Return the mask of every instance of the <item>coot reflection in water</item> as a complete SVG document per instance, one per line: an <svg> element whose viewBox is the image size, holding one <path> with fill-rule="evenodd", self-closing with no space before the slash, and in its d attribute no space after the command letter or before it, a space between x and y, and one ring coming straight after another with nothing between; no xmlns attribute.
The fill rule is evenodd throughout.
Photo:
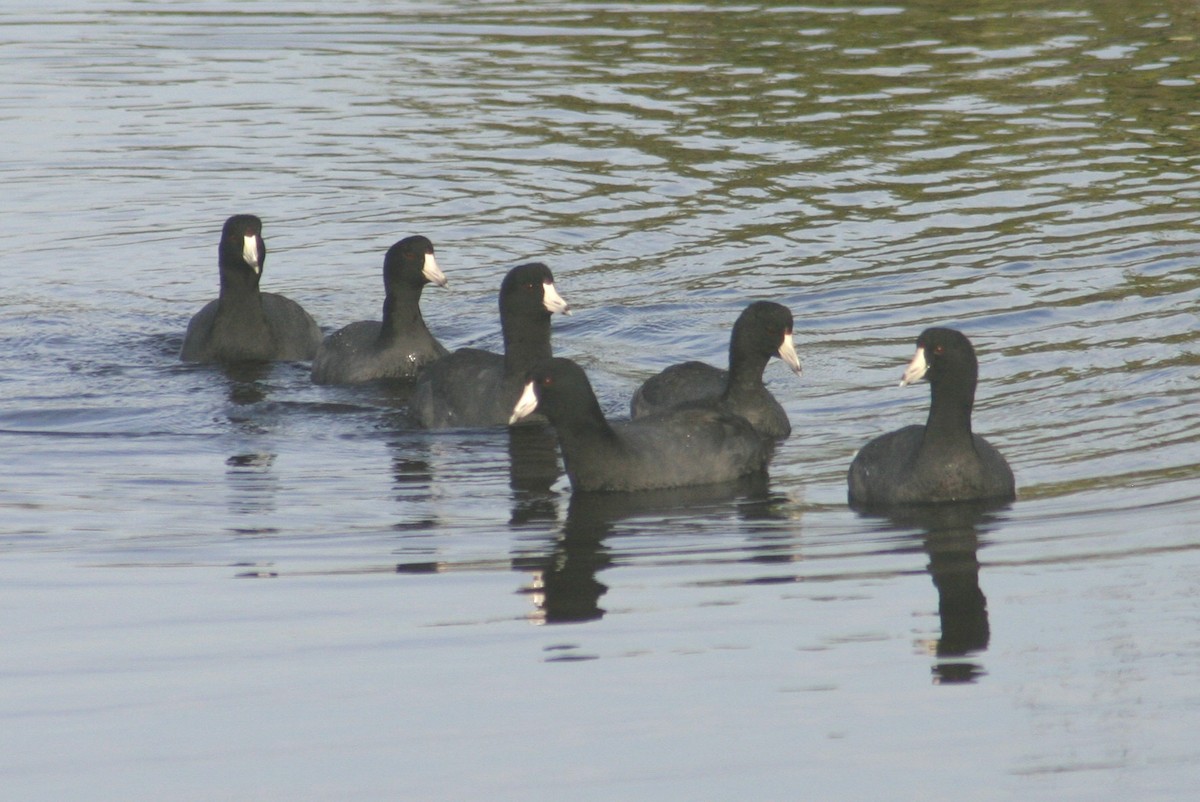
<svg viewBox="0 0 1200 802"><path fill-rule="evenodd" d="M536 618L545 623L578 623L602 618L606 611L599 603L609 588L596 578L598 573L612 566L614 559L608 540L617 534L618 525L624 523L625 534L636 534L639 518L701 518L709 520L731 510L741 519L759 518L771 498L767 474L761 473L728 483L627 493L577 492L571 495L566 518L559 534L541 553L516 555L511 562L514 570L533 574L535 579L523 590L532 596L537 609Z"/></svg>
<svg viewBox="0 0 1200 802"><path fill-rule="evenodd" d="M535 424L508 427L508 442L510 486L514 492L514 501L520 499L545 500L553 485L563 473L559 462L557 440L553 429L544 424ZM513 516L515 521L521 521L527 517L514 507Z"/></svg>
<svg viewBox="0 0 1200 802"><path fill-rule="evenodd" d="M934 649L937 660L931 671L938 683L973 682L985 672L981 665L965 657L986 651L990 640L990 628L986 598L979 584L980 563L977 556L981 533L990 530L999 520L998 514L1011 507L1011 502L990 500L986 501L930 504L897 505L860 510L862 517L881 517L898 526L918 528L921 547L929 557L928 570L938 593L938 608L941 632Z"/></svg>
<svg viewBox="0 0 1200 802"><path fill-rule="evenodd" d="M230 402L236 406L248 406L263 402L267 398L268 390L265 380L274 368L271 363L243 361L243 362L220 363L217 368L224 376L227 382L227 391Z"/></svg>
<svg viewBox="0 0 1200 802"><path fill-rule="evenodd" d="M242 516L259 515L274 512L276 505L275 500L278 493L279 481L274 471L277 454L272 452L251 452L231 455L226 461L226 481L229 495L228 506L231 513ZM255 529L259 534L275 530ZM242 532L249 531L243 528Z"/></svg>

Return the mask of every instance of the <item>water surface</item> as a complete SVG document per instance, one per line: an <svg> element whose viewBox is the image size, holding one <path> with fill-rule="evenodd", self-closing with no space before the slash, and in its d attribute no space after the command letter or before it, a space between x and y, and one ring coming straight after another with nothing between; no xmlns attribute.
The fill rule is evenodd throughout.
<svg viewBox="0 0 1200 802"><path fill-rule="evenodd" d="M914 2L906 4L310 3L10 3L0 15L4 267L0 282L0 438L6 465L0 485L1 781L13 798L515 799L534 794L589 799L1150 799L1188 796L1197 761L1199 449L1200 131L1197 9L1189 2ZM452 287L424 293L425 319L446 346L500 347L494 294L507 267L534 258L548 262L575 314L554 322L555 350L586 365L606 411L618 417L641 379L684 358L724 364L730 324L747 301L768 297L794 309L803 378L773 363L766 378L794 422L764 485L601 502L572 499L548 440L532 432L413 432L398 389L313 387L304 364L228 370L176 361L187 319L216 293L216 240L226 216L260 214L269 251L263 286L299 300L327 330L379 314L383 251L412 232L431 237ZM1013 464L1021 497L1012 507L890 519L857 516L845 506L844 468L866 439L924 417L928 390L895 386L920 330L933 324L961 327L978 347L982 374L974 423Z"/></svg>

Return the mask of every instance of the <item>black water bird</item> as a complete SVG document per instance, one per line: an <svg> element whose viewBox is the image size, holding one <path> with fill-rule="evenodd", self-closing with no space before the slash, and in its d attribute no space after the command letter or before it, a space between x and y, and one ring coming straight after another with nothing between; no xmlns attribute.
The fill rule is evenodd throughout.
<svg viewBox="0 0 1200 802"><path fill-rule="evenodd" d="M502 281L499 294L500 317L505 353L499 354L476 348L461 348L431 364L420 374L410 402L410 413L419 424L427 428L488 427L508 424L514 403L520 395L526 373L535 363L552 355L550 340L551 318L554 313L569 314L569 306L556 290L552 273L546 265L534 262L517 266L510 270Z"/></svg>
<svg viewBox="0 0 1200 802"><path fill-rule="evenodd" d="M643 383L634 394L631 403L631 416L637 418L691 402L712 403L747 419L762 436L773 439L787 438L792 430L786 411L763 382L763 372L772 356L779 356L797 376L801 374L801 366L793 344L793 317L788 307L769 301L757 301L747 306L735 321L730 338L728 371L696 360L670 366Z"/></svg>
<svg viewBox="0 0 1200 802"><path fill-rule="evenodd" d="M449 353L426 328L419 305L423 289L429 283L445 288L448 281L436 261L433 244L424 236L410 236L395 243L386 253L383 268L385 296L381 321L365 320L352 323L327 336L321 344L312 365L312 380L318 384L356 384L383 379L410 379L415 377L424 367Z"/></svg>
<svg viewBox="0 0 1200 802"><path fill-rule="evenodd" d="M945 502L987 499L1010 500L1016 497L1013 472L1000 452L982 437L972 432L971 419L978 374L976 354L970 342L960 331L947 328L929 328L918 337L916 354L902 376L901 387L925 378L931 385L931 403L926 425L911 425L871 440L855 456L848 471L849 503L860 507L909 503Z"/></svg>
<svg viewBox="0 0 1200 802"><path fill-rule="evenodd" d="M568 359L556 358L542 361L530 371L522 393L512 411L511 424L537 411L545 415L555 429L565 468L574 491L637 491L729 482L765 470L772 448L744 418L709 406L687 405L626 422L607 421L583 368Z"/></svg>
<svg viewBox="0 0 1200 802"><path fill-rule="evenodd" d="M301 361L313 359L321 342L321 331L311 316L297 303L281 295L259 291L259 285L266 257L261 220L254 215L235 215L225 222L219 246L220 289L218 298L210 302L191 318L180 353L180 360L191 362Z"/></svg>

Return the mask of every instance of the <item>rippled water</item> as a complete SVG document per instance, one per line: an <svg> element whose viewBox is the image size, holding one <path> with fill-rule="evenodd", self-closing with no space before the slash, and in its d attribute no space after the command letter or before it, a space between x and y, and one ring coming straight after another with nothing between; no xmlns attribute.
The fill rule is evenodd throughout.
<svg viewBox="0 0 1200 802"><path fill-rule="evenodd" d="M533 793L584 799L1185 798L1195 786L1200 529L1200 255L1200 15L1192 2L918 2L887 5L281 2L8 4L0 13L3 271L0 276L0 436L6 467L0 487L0 784L15 798L524 798ZM382 252L406 233L431 236L452 287L425 292L425 319L446 345L500 346L494 296L504 269L530 257L548 261L576 314L555 322L555 350L586 365L609 414L621 415L638 380L688 357L723 364L730 322L749 299L770 297L794 309L803 378L773 363L767 377L796 429L774 458L769 484L720 497L687 491L631 501L573 501L545 438L502 431L420 433L404 426L403 397L390 389L313 387L302 364L230 371L176 362L186 320L216 293L215 244L224 218L239 211L262 215L270 254L263 284L301 302L327 330L379 313ZM894 386L921 329L935 323L963 328L981 353L976 428L1006 453L1021 494L1012 507L897 520L860 517L845 508L844 468L872 436L924 418L927 390Z"/></svg>

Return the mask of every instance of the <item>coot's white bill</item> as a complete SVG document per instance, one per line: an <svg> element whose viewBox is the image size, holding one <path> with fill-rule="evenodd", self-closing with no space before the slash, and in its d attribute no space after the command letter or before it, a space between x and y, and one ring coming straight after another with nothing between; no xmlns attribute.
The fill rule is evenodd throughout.
<svg viewBox="0 0 1200 802"><path fill-rule="evenodd" d="M552 313L561 313L565 315L570 315L569 304L558 294L552 281L547 280L543 282L544 289L543 304L546 310Z"/></svg>
<svg viewBox="0 0 1200 802"><path fill-rule="evenodd" d="M244 243L242 256L244 261L254 270L256 274L261 273L261 267L258 249L258 238L257 234L249 233L244 236Z"/></svg>
<svg viewBox="0 0 1200 802"><path fill-rule="evenodd" d="M432 253L427 253L424 258L424 264L422 274L428 281L440 287L447 287L448 280L438 265L434 256Z"/></svg>
<svg viewBox="0 0 1200 802"><path fill-rule="evenodd" d="M899 386L904 387L923 378L928 370L928 364L925 357L925 351L924 347L918 347L915 355L903 374Z"/></svg>
<svg viewBox="0 0 1200 802"><path fill-rule="evenodd" d="M778 350L778 355L789 367L795 375L802 375L802 367L794 347L793 336L792 332L788 331L784 336L783 341Z"/></svg>
<svg viewBox="0 0 1200 802"><path fill-rule="evenodd" d="M534 382L529 380L524 387L522 394L518 400L509 419L509 425L514 424L524 418L533 413L537 408L538 400L534 388Z"/></svg>

